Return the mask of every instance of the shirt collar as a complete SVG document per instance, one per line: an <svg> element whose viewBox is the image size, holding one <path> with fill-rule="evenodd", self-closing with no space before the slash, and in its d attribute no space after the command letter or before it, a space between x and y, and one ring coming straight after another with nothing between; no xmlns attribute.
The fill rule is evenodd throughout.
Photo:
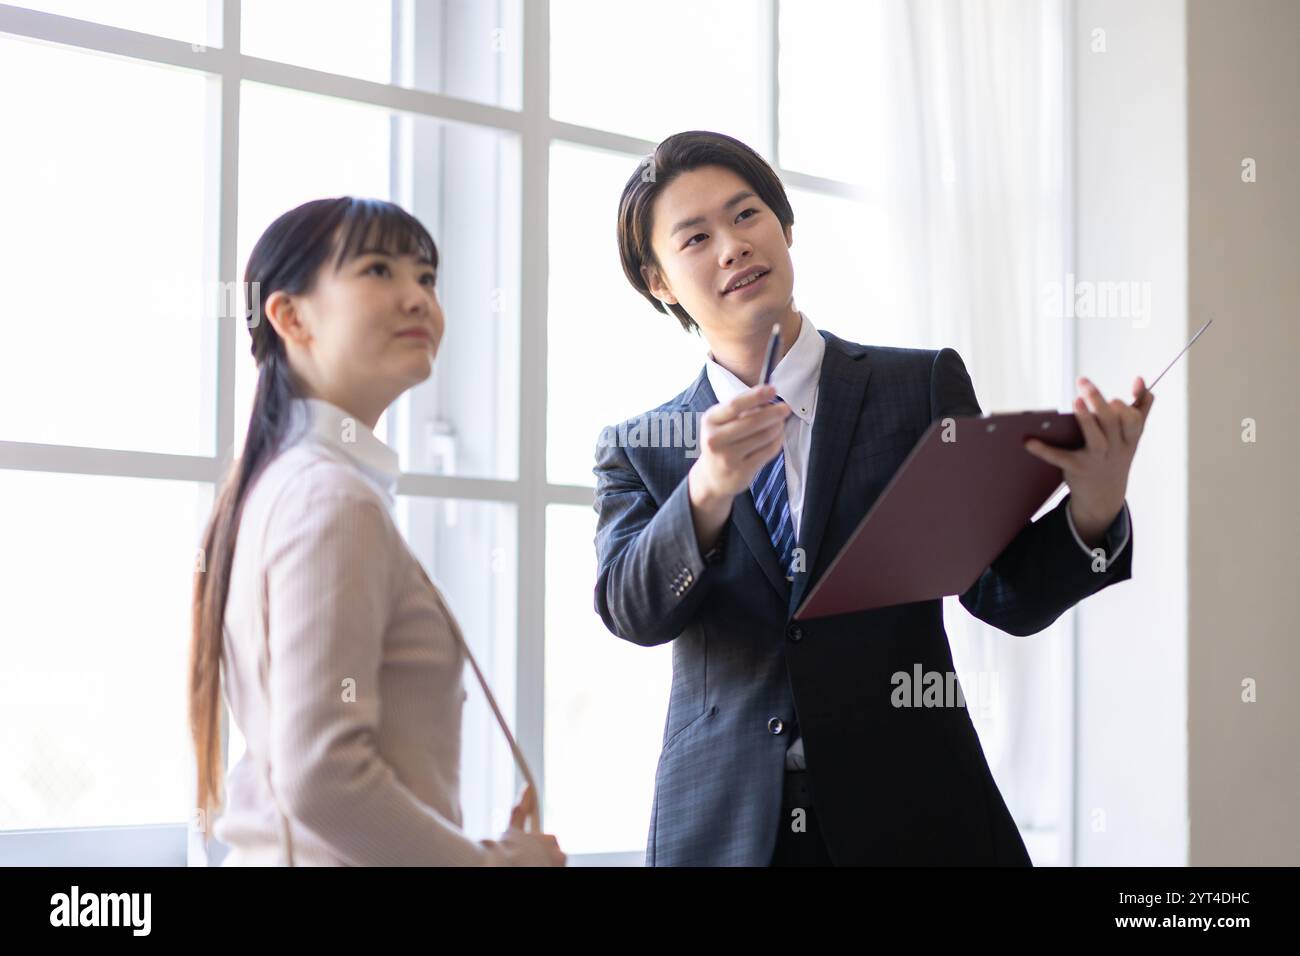
<svg viewBox="0 0 1300 956"><path fill-rule="evenodd" d="M400 469L398 453L376 437L372 430L354 416L330 402L315 398L296 398L292 401L298 437L315 439L356 467L385 497L392 505Z"/></svg>
<svg viewBox="0 0 1300 956"><path fill-rule="evenodd" d="M800 311L801 323L799 333L794 344L778 363L771 376L771 381L780 397L791 407L792 413L806 423L811 423L815 413L819 379L825 348L825 341L804 313ZM717 363L710 352L707 359L706 372L711 386L720 403L728 401L749 387L730 371Z"/></svg>

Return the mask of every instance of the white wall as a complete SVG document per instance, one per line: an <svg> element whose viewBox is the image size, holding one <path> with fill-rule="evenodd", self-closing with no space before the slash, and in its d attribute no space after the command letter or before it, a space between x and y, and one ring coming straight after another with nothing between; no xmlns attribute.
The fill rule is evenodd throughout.
<svg viewBox="0 0 1300 956"><path fill-rule="evenodd" d="M1133 521L1134 577L1082 602L1077 612L1075 865L1182 865L1188 861L1187 786L1187 660L1188 365L1185 358L1156 387L1156 400L1131 473L1128 496ZM1106 397L1131 399L1130 384L1140 373L1149 383L1185 343L1201 311L1188 312L1185 6L1183 0L1078 0L1075 10L1075 83L1076 277L1080 281L1150 283L1150 315L1143 317L1076 319L1077 371L1093 379ZM1206 357L1226 331L1216 325L1192 350Z"/></svg>

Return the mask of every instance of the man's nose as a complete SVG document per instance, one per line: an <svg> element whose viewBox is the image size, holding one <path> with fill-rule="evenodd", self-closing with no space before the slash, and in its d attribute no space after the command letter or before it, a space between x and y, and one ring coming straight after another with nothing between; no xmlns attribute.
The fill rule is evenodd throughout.
<svg viewBox="0 0 1300 956"><path fill-rule="evenodd" d="M739 259L750 256L753 252L750 246L747 242L739 241L733 241L724 246L721 262L723 267L730 267Z"/></svg>

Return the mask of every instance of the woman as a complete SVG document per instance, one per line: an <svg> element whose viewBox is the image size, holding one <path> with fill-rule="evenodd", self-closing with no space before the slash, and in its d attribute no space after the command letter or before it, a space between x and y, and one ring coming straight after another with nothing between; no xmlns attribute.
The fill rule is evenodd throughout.
<svg viewBox="0 0 1300 956"><path fill-rule="evenodd" d="M196 578L189 712L197 756L200 820L220 806L220 676L248 751L229 775L227 806L212 833L231 848L228 864L359 865L565 865L555 837L523 830L537 796L527 788L500 840L473 841L461 829L458 783L463 654L456 621L390 518L398 457L372 433L379 416L403 392L429 377L445 324L435 290L438 255L433 239L415 218L391 203L345 197L305 203L274 221L255 245L244 276L249 323L259 376L244 452L223 484L203 541L206 571Z"/></svg>

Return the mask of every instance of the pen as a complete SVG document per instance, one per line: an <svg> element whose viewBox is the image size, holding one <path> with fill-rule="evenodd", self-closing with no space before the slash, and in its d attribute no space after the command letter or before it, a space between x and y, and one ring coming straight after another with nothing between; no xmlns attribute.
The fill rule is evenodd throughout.
<svg viewBox="0 0 1300 956"><path fill-rule="evenodd" d="M1210 319L1195 333L1187 344L1174 358L1164 370L1146 387L1145 391L1153 391L1155 386L1159 381L1182 356L1209 326L1214 319Z"/></svg>
<svg viewBox="0 0 1300 956"><path fill-rule="evenodd" d="M781 340L779 323L773 323L770 340L759 383L760 386L769 384Z"/></svg>

